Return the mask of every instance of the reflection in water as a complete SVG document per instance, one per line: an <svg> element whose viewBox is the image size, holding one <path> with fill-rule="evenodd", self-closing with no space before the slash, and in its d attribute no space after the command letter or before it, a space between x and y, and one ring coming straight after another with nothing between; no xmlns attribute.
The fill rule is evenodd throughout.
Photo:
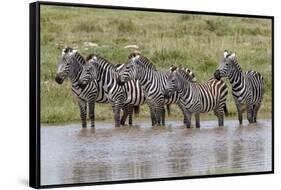
<svg viewBox="0 0 281 190"><path fill-rule="evenodd" d="M216 127L216 121L202 122L202 128L198 129L195 128L187 129L179 124L182 122L171 122L165 127L150 127L150 122L141 122L141 126L126 127L114 128L110 123L98 123L95 129L88 128L82 129L77 125L72 125L56 127L42 127L41 132L41 181L43 185L75 183L136 179L159 178L183 176L249 172L266 171L271 171L271 120L262 120L256 125L250 125L238 126L236 121L226 121L226 127Z"/></svg>

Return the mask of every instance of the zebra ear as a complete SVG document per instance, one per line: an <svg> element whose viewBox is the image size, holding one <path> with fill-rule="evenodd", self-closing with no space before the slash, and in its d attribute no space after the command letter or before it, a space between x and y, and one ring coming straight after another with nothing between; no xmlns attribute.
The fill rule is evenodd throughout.
<svg viewBox="0 0 281 190"><path fill-rule="evenodd" d="M96 61L97 60L97 56L95 54L94 56L93 54L92 59Z"/></svg>
<svg viewBox="0 0 281 190"><path fill-rule="evenodd" d="M224 58L226 58L228 54L228 51L226 49L224 52Z"/></svg>
<svg viewBox="0 0 281 190"><path fill-rule="evenodd" d="M177 69L177 65L176 67L173 63L170 68L171 73L172 72Z"/></svg>
<svg viewBox="0 0 281 190"><path fill-rule="evenodd" d="M236 57L236 53L235 52L230 55L231 58L235 58Z"/></svg>

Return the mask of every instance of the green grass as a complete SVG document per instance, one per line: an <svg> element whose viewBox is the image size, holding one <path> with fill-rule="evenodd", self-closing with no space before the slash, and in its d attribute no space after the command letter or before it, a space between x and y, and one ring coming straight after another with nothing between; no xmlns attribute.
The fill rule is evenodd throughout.
<svg viewBox="0 0 281 190"><path fill-rule="evenodd" d="M259 71L264 77L266 86L266 91L260 112L268 114L272 112L271 97L272 99L271 62L272 53L271 20L263 19L194 15L190 14L156 13L137 11L127 11L61 7L41 5L41 12L41 117L41 123L57 123L79 121L79 110L74 96L71 91L69 81L65 81L63 85L58 85L54 80L61 49L67 46L78 48L81 54L85 57L89 54L94 52L98 53L114 63L127 63L127 56L135 49L124 49L125 45L137 45L142 53L153 61L157 68L162 71L167 71L171 64L176 64L191 68L200 82L211 78L222 57L225 49L236 52L238 60L244 71L249 70ZM114 119L110 106L106 104L96 104L96 120ZM233 116L237 113L231 94L231 88L229 88L229 95L227 104L229 111ZM141 110L141 117L149 117L147 106L143 106ZM181 115L181 111L173 105L173 117ZM98 43L97 47L85 46L85 42Z"/></svg>

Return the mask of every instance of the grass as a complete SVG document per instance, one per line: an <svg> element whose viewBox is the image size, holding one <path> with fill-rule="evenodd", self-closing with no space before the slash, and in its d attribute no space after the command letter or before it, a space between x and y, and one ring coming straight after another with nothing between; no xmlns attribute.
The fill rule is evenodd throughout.
<svg viewBox="0 0 281 190"><path fill-rule="evenodd" d="M152 60L158 69L162 71L167 71L171 64L176 64L191 68L199 81L205 81L212 76L222 58L224 49L236 52L238 60L244 71L249 70L259 71L265 79L266 91L260 112L267 115L272 112L271 100L272 96L272 69L271 65L272 51L271 20L265 19L230 17L197 15L191 14L157 13L138 11L128 11L82 8L76 8L41 5L41 12L41 117L41 122L48 124L79 121L79 110L74 96L71 91L69 81L65 81L63 85L58 85L54 80L61 49L67 46L78 48L81 54L85 57L89 54L94 52L98 53L114 63L126 63L127 57L134 49L124 49L125 45L137 45L142 53ZM111 106L107 104L96 104L96 120L103 120L113 119ZM230 87L227 105L231 115L236 115L236 110L231 93ZM146 105L141 110L141 117L149 119L149 112ZM174 105L172 117L181 116L181 111ZM86 45L85 42L92 42L99 45L95 47Z"/></svg>

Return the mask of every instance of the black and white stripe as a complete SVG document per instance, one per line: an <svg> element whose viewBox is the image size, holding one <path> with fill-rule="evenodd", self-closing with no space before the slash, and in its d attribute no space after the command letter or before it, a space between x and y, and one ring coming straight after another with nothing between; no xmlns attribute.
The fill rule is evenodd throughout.
<svg viewBox="0 0 281 190"><path fill-rule="evenodd" d="M219 68L215 71L214 75L218 80L222 77L228 77L230 82L232 86L232 94L234 98L238 113L239 122L241 125L243 119L242 114L246 106L248 122L255 123L257 119L257 114L261 104L263 98L264 92L264 81L262 76L259 72L253 71L248 71L243 73L241 68L237 61L235 53L229 54L226 50L224 53L224 57Z"/></svg>
<svg viewBox="0 0 281 190"><path fill-rule="evenodd" d="M200 113L203 113L213 111L218 118L218 122L219 126L223 126L224 118L224 110L226 102L227 92L227 87L225 83L221 80L214 79L210 79L203 83L196 83L186 79L188 78L188 74L186 71L179 69L173 69L170 73L167 84L165 88L165 96L169 98L173 93L177 92L179 96L179 100L178 103L183 112L186 126L190 128L191 122L191 117L192 113L195 113L196 121L196 127L200 128Z"/></svg>
<svg viewBox="0 0 281 190"><path fill-rule="evenodd" d="M119 85L117 80L119 69L123 68L123 64L113 64L108 61L102 57L96 54L91 54L87 59L88 63L87 67L85 67L80 77L79 84L86 84L93 79L97 80L100 87L100 91L105 94L98 96L101 97L105 96L109 101L112 105L115 117L115 125L118 126L125 123L123 117L120 122L120 110L125 108L128 112L129 116L129 124L132 124L132 116L133 108L137 108L146 101L145 96L138 81L132 81L124 85Z"/></svg>

